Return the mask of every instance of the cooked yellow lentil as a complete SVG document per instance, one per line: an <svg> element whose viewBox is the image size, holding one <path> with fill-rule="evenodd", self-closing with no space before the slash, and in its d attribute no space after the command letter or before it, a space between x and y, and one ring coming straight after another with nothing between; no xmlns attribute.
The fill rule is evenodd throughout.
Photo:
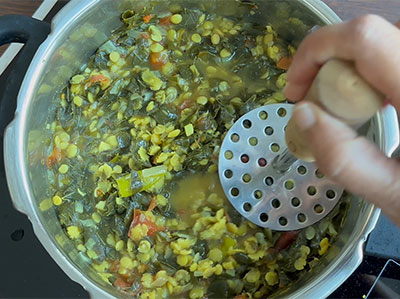
<svg viewBox="0 0 400 299"><path fill-rule="evenodd" d="M285 101L282 90L286 83L286 68L281 68L279 61L295 54L295 47L279 36L270 25L252 28L240 18L229 18L172 4L166 12L155 15L148 9L138 12L127 10L121 17L123 23L90 59L84 70L71 77L69 84L60 94L56 120L49 128L54 133L46 163L52 181L51 196L40 203L40 209L44 212L54 208L62 226L81 256L91 260L91 265L100 277L126 294L143 298L188 298L265 297L290 284L317 263L328 250L340 229L346 206L345 200L324 220L300 232L278 232L257 227L242 218L229 204L219 184L217 171L219 148L227 130L244 114L263 105Z"/></svg>
<svg viewBox="0 0 400 299"><path fill-rule="evenodd" d="M215 33L215 34L212 35L211 40L212 44L217 45L218 45L220 41L220 37L219 35Z"/></svg>
<svg viewBox="0 0 400 299"><path fill-rule="evenodd" d="M191 40L196 43L200 43L201 41L201 36L197 33L196 33L191 36Z"/></svg>
<svg viewBox="0 0 400 299"><path fill-rule="evenodd" d="M60 196L56 195L54 197L53 195L52 201L54 205L59 206L62 202L62 198Z"/></svg>
<svg viewBox="0 0 400 299"><path fill-rule="evenodd" d="M154 53L158 53L162 51L163 49L164 51L164 47L158 43L155 43L150 46L150 50Z"/></svg>
<svg viewBox="0 0 400 299"><path fill-rule="evenodd" d="M174 24L180 24L182 21L182 16L179 14L174 14L173 16L172 14L171 21Z"/></svg>
<svg viewBox="0 0 400 299"><path fill-rule="evenodd" d="M224 49L221 50L220 55L222 58L227 58L231 56L232 54L229 50L224 48Z"/></svg>
<svg viewBox="0 0 400 299"><path fill-rule="evenodd" d="M58 171L62 174L64 174L68 172L69 166L65 164L63 164L59 167Z"/></svg>

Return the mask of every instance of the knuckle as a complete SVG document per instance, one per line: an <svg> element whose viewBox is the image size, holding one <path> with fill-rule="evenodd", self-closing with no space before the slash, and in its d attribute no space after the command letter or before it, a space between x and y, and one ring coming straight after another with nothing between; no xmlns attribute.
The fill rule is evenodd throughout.
<svg viewBox="0 0 400 299"><path fill-rule="evenodd" d="M343 177L343 175L346 170L346 165L348 165L348 161L346 161L346 156L344 152L342 147L334 145L326 147L324 153L321 153L321 157L317 157L317 162L320 169L326 176L336 181L339 178Z"/></svg>
<svg viewBox="0 0 400 299"><path fill-rule="evenodd" d="M333 179L340 177L347 172L351 157L352 157L352 153L348 152L351 144L357 136L355 132L338 120L332 117L328 114L316 108L317 121L309 135L309 139L319 167L324 174Z"/></svg>
<svg viewBox="0 0 400 299"><path fill-rule="evenodd" d="M352 41L357 43L361 47L370 45L373 41L376 29L377 27L378 29L383 20L380 16L369 14L358 18L351 22L352 29L350 33Z"/></svg>

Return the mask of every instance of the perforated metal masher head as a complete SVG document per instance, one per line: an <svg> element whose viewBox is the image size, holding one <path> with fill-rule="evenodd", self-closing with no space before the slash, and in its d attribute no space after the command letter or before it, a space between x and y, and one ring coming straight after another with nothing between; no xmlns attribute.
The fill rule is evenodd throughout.
<svg viewBox="0 0 400 299"><path fill-rule="evenodd" d="M282 174L272 162L286 150L285 133L286 126L291 116L294 105L290 104L272 104L255 109L242 116L229 130L223 141L219 158L219 178L226 196L239 213L256 225L282 231L297 230L313 224L325 217L335 206L343 193L343 189L339 187L320 173L315 164L297 160Z"/></svg>

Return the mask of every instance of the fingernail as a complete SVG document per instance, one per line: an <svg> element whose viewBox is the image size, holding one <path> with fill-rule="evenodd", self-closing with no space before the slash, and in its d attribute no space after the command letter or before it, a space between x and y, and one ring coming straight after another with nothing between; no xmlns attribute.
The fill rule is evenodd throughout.
<svg viewBox="0 0 400 299"><path fill-rule="evenodd" d="M300 130L305 131L309 129L315 124L316 120L315 115L312 108L311 108L310 104L306 103L302 103L295 106L293 114L294 120L296 124Z"/></svg>
<svg viewBox="0 0 400 299"><path fill-rule="evenodd" d="M286 98L292 101L297 101L301 99L299 92L302 92L303 88L302 86L288 81L283 89L283 93Z"/></svg>

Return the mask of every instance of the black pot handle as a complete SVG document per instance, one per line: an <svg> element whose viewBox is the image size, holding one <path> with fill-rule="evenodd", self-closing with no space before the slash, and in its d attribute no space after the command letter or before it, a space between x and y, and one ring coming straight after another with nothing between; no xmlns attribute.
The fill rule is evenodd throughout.
<svg viewBox="0 0 400 299"><path fill-rule="evenodd" d="M45 40L51 31L51 27L49 23L25 16L21 15L6 15L0 17L0 45L16 42L25 44L18 56L18 58L11 68L7 78L0 78L0 86L4 86L0 91L0 135L2 138L6 126L11 122L14 117L17 102L17 98L19 90L29 65L40 44Z"/></svg>

